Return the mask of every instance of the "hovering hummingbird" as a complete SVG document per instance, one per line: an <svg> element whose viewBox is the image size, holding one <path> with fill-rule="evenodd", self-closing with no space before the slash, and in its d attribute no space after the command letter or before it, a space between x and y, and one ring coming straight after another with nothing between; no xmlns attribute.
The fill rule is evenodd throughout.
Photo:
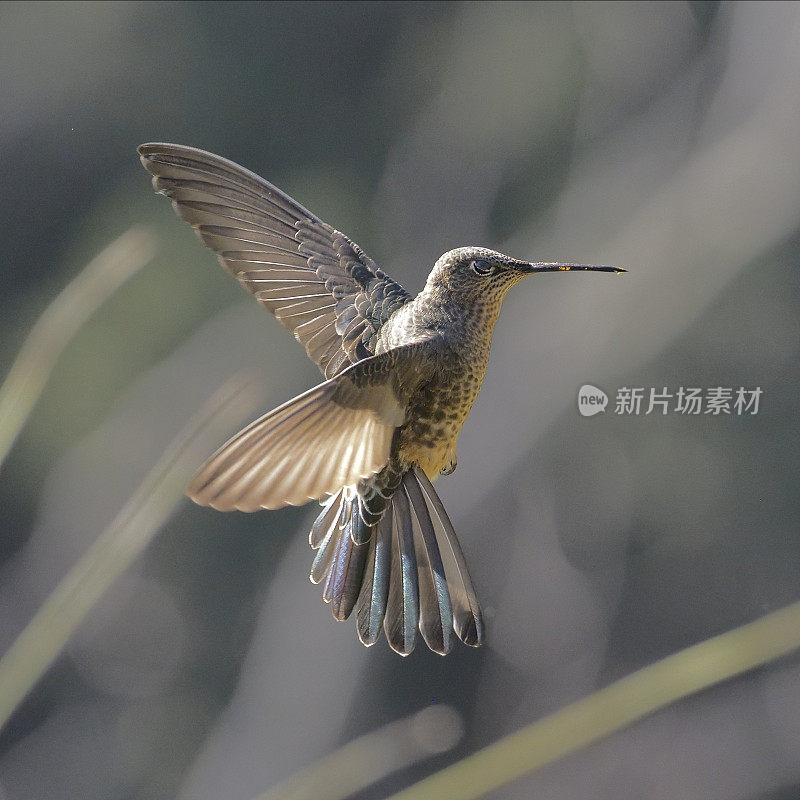
<svg viewBox="0 0 800 800"><path fill-rule="evenodd" d="M314 583L324 582L323 597L337 620L346 620L355 608L358 635L363 645L374 645L383 630L390 647L403 656L412 652L419 632L430 649L443 655L452 650L455 635L467 645L478 646L485 640L481 609L456 534L431 481L456 470L456 439L483 382L493 331L506 292L528 274L559 271L625 272L615 267L525 262L482 247L462 247L443 254L433 266L424 288L415 298L389 277L353 242L261 177L222 157L190 147L150 142L137 148L144 166L152 174L155 191L170 198L177 214L189 223L230 273L291 331L323 373L325 381L251 423L214 453L195 475L186 493L197 503L221 510L254 511L321 500L322 509L310 531L309 542L316 551L310 576Z"/></svg>

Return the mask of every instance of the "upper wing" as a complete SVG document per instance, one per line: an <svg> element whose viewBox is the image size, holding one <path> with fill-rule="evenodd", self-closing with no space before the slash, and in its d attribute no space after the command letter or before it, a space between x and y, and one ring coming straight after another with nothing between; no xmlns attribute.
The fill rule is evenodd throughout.
<svg viewBox="0 0 800 800"><path fill-rule="evenodd" d="M220 261L304 346L327 379L375 352L376 332L395 310L412 299L400 285L388 278L356 244L262 178L232 162L202 150L174 144L148 143L137 148L144 166L152 174L155 190L171 198L177 214L195 228L199 236L219 257Z"/></svg>

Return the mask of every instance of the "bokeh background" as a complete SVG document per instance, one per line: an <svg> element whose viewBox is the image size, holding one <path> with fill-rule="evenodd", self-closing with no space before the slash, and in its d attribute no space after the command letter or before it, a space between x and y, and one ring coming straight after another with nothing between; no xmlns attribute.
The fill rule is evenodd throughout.
<svg viewBox="0 0 800 800"><path fill-rule="evenodd" d="M444 660L422 647L403 660L381 642L367 651L357 641L353 623L336 624L308 579L311 507L255 514L220 514L183 501L146 553L103 600L0 736L0 798L249 800L354 739L430 706L449 709L417 744L424 757L362 790L358 798L380 798L615 679L690 644L757 618L800 597L798 369L800 342L800 5L765 3L117 3L0 4L0 273L0 375L6 372L39 312L99 249L136 223L158 236L158 257L112 297L69 345L0 475L0 647L7 648L48 593L115 514L190 415L231 375L245 367L266 376L265 410L319 380L300 347L236 285L151 187L134 149L142 141L174 141L218 152L265 176L355 240L409 290L419 290L435 258L455 245L482 244L522 258L618 264L627 276L549 274L527 280L505 301L486 382L459 442L459 470L437 484L463 544L487 616L488 644L478 652L461 646ZM692 698L493 795L505 798L705 798L787 800L800 796L800 659L790 657ZM614 394L621 387L762 387L758 415L615 415ZM584 382L601 387L612 397L605 414L583 419L575 401Z"/></svg>

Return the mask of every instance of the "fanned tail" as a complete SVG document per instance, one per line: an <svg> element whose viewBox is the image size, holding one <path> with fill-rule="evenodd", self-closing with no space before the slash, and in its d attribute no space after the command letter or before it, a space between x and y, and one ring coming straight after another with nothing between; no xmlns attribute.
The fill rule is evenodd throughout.
<svg viewBox="0 0 800 800"><path fill-rule="evenodd" d="M323 599L330 604L334 618L344 621L355 608L359 640L367 647L377 642L382 629L391 648L405 657L414 650L418 631L431 650L445 656L454 644L453 633L467 645L480 646L485 638L480 606L466 567L466 562L447 513L423 470L417 466L401 474L388 467L373 478L344 488L326 500L310 534L310 545L317 550L310 576L313 583L323 583Z"/></svg>
<svg viewBox="0 0 800 800"><path fill-rule="evenodd" d="M484 643L484 626L480 605L467 568L466 560L449 517L431 482L423 470L417 464L413 471L414 477L421 488L433 519L437 542L439 543L453 611L454 630L459 639L468 645L477 647Z"/></svg>

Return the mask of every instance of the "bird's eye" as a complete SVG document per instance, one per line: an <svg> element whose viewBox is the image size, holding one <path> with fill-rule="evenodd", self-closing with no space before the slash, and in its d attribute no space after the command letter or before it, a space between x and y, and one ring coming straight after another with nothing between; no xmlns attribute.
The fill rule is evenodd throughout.
<svg viewBox="0 0 800 800"><path fill-rule="evenodd" d="M478 259L471 262L471 269L477 274L483 276L490 275L495 271L495 267L487 261Z"/></svg>

